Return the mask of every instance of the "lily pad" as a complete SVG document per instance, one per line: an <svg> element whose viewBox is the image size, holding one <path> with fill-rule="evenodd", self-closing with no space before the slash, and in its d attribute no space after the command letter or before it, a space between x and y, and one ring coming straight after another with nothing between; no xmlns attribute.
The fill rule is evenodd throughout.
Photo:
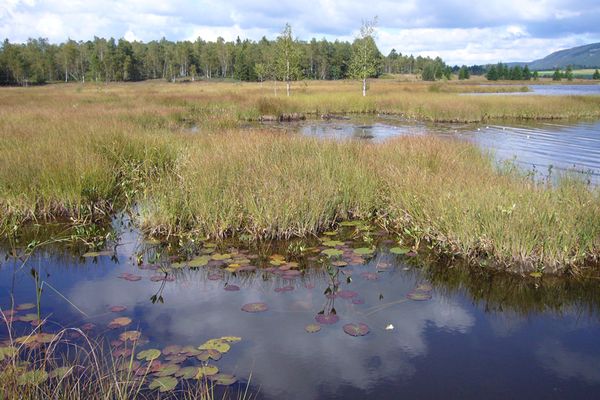
<svg viewBox="0 0 600 400"><path fill-rule="evenodd" d="M156 376L161 377L171 376L178 372L181 368L179 366L175 364L169 363L170 364L165 364L161 365L160 369L155 374Z"/></svg>
<svg viewBox="0 0 600 400"><path fill-rule="evenodd" d="M63 366L65 367L60 367L53 370L47 376L51 379L56 379L61 380L65 378L70 375L73 371L75 367L71 367Z"/></svg>
<svg viewBox="0 0 600 400"><path fill-rule="evenodd" d="M330 247L343 246L344 244L344 242L335 240L328 240L322 242L324 246Z"/></svg>
<svg viewBox="0 0 600 400"><path fill-rule="evenodd" d="M398 255L402 255L406 254L410 252L410 248L404 247L394 247L389 249L390 253Z"/></svg>
<svg viewBox="0 0 600 400"><path fill-rule="evenodd" d="M341 298L346 299L350 299L355 297L359 294L357 292L349 290L342 290L337 293L337 295Z"/></svg>
<svg viewBox="0 0 600 400"><path fill-rule="evenodd" d="M0 347L0 362L6 360L4 359L9 359L16 356L18 352L17 348L13 346L9 346L5 347Z"/></svg>
<svg viewBox="0 0 600 400"><path fill-rule="evenodd" d="M182 354L174 354L172 355L166 356L165 359L171 363L176 364L180 364L187 360L187 356Z"/></svg>
<svg viewBox="0 0 600 400"><path fill-rule="evenodd" d="M237 378L235 376L228 374L217 374L210 377L210 378L212 382L218 385L228 386L233 384L237 382Z"/></svg>
<svg viewBox="0 0 600 400"><path fill-rule="evenodd" d="M152 390L158 389L161 392L166 392L171 391L177 386L178 382L176 378L169 376L165 376L167 377L162 377L154 379L150 384L149 387Z"/></svg>
<svg viewBox="0 0 600 400"><path fill-rule="evenodd" d="M195 379L199 372L199 367L195 366L189 366L187 367L182 368L175 373L175 376L182 379Z"/></svg>
<svg viewBox="0 0 600 400"><path fill-rule="evenodd" d="M31 371L28 371L18 376L18 384L22 386L26 385L30 385L37 386L43 383L48 379L48 373L43 370L35 370Z"/></svg>
<svg viewBox="0 0 600 400"><path fill-rule="evenodd" d="M113 306L109 308L109 312L110 311L114 313L117 313L122 312L127 310L127 307L125 306Z"/></svg>
<svg viewBox="0 0 600 400"><path fill-rule="evenodd" d="M201 350L197 353L196 357L198 360L206 362L210 359L217 361L221 359L222 357L222 353L217 350L212 349L208 349L206 350Z"/></svg>
<svg viewBox="0 0 600 400"><path fill-rule="evenodd" d="M134 341L134 342L139 340L141 336L141 332L137 331L127 331L120 334L119 339L125 342L126 341Z"/></svg>
<svg viewBox="0 0 600 400"><path fill-rule="evenodd" d="M361 305L365 303L365 300L361 298L353 298L352 300L352 304L359 305Z"/></svg>
<svg viewBox="0 0 600 400"><path fill-rule="evenodd" d="M338 234L338 231L327 231L322 233L324 234L322 235L330 236L334 236Z"/></svg>
<svg viewBox="0 0 600 400"><path fill-rule="evenodd" d="M309 333L315 333L320 331L321 329L321 325L313 323L312 323L305 326L305 331Z"/></svg>
<svg viewBox="0 0 600 400"><path fill-rule="evenodd" d="M242 338L241 337L233 336L224 336L219 339L221 340L230 343L236 343L242 340Z"/></svg>
<svg viewBox="0 0 600 400"><path fill-rule="evenodd" d="M252 313L264 312L268 310L268 307L266 303L258 302L254 303L250 303L243 305L242 310L243 311L247 312Z"/></svg>
<svg viewBox="0 0 600 400"><path fill-rule="evenodd" d="M22 316L18 317L18 320L24 322L31 322L37 320L38 318L37 314L30 313Z"/></svg>
<svg viewBox="0 0 600 400"><path fill-rule="evenodd" d="M315 320L321 324L328 325L334 324L338 322L339 321L339 317L335 314L317 314L315 318Z"/></svg>
<svg viewBox="0 0 600 400"><path fill-rule="evenodd" d="M532 277L537 278L541 278L543 274L541 272L537 271L533 272L532 271L529 275Z"/></svg>
<svg viewBox="0 0 600 400"><path fill-rule="evenodd" d="M203 365L198 368L198 371L196 375L196 379L201 379L204 377L208 377L216 375L219 371L218 367L211 365Z"/></svg>
<svg viewBox="0 0 600 400"><path fill-rule="evenodd" d="M338 249L333 248L329 248L324 250L321 252L329 257L338 257L342 255L343 253L343 251Z"/></svg>
<svg viewBox="0 0 600 400"><path fill-rule="evenodd" d="M239 291L240 289L240 287L236 285L232 284L226 284L224 288L225 291Z"/></svg>
<svg viewBox="0 0 600 400"><path fill-rule="evenodd" d="M416 301L425 301L429 300L433 297L430 293L419 291L414 291L407 294L406 297L411 300Z"/></svg>
<svg viewBox="0 0 600 400"><path fill-rule="evenodd" d="M122 279L129 281L139 281L143 278L141 276L132 274L130 273L123 273L118 276L121 280Z"/></svg>
<svg viewBox="0 0 600 400"><path fill-rule="evenodd" d="M289 285L287 286L279 287L274 289L274 291L278 293L292 291L294 290L294 286Z"/></svg>
<svg viewBox="0 0 600 400"><path fill-rule="evenodd" d="M343 326L343 331L349 335L357 337L358 336L363 336L369 333L369 328L366 324L362 323L350 323Z"/></svg>
<svg viewBox="0 0 600 400"><path fill-rule="evenodd" d="M112 329L114 329L127 326L131 324L132 322L131 318L125 317L119 317L114 319L109 323L108 327Z"/></svg>
<svg viewBox="0 0 600 400"><path fill-rule="evenodd" d="M415 291L427 292L431 292L433 289L433 288L430 284L426 283L421 283L423 284L419 284L415 289Z"/></svg>
<svg viewBox="0 0 600 400"><path fill-rule="evenodd" d="M191 268L197 268L202 267L207 265L211 258L212 257L208 256L204 255L205 256L200 256L194 258L188 262L188 266Z"/></svg>
<svg viewBox="0 0 600 400"><path fill-rule="evenodd" d="M138 353L136 359L141 360L152 361L158 359L161 355L161 351L157 349L147 349L149 350L145 350Z"/></svg>
<svg viewBox="0 0 600 400"><path fill-rule="evenodd" d="M36 305L32 303L25 303L17 306L14 308L18 311L23 311L32 309L36 307Z"/></svg>
<svg viewBox="0 0 600 400"><path fill-rule="evenodd" d="M98 251L96 252L87 252L82 255L82 257L90 258L94 257L105 256L112 256L114 252L110 251Z"/></svg>
<svg viewBox="0 0 600 400"><path fill-rule="evenodd" d="M178 345L169 345L165 347L164 347L162 351L163 354L167 355L171 355L178 354L182 352L182 347Z"/></svg>
<svg viewBox="0 0 600 400"><path fill-rule="evenodd" d="M212 260L218 261L222 261L231 258L231 254L224 254L214 253L216 254L212 254Z"/></svg>
<svg viewBox="0 0 600 400"><path fill-rule="evenodd" d="M363 247L362 248L358 248L354 249L353 250L354 253L360 255L370 255L374 253L374 249L373 248L369 248Z"/></svg>
<svg viewBox="0 0 600 400"><path fill-rule="evenodd" d="M378 274L373 272L363 272L362 274L361 272L361 277L362 277L367 280L378 280Z"/></svg>
<svg viewBox="0 0 600 400"><path fill-rule="evenodd" d="M221 353L225 353L229 351L230 347L230 345L224 341L220 339L213 339L206 341L206 342L197 348L200 350L215 350L220 352Z"/></svg>
<svg viewBox="0 0 600 400"><path fill-rule="evenodd" d="M359 220L355 220L351 221L342 221L340 224L340 226L350 227L351 226L358 226L363 224L363 222Z"/></svg>

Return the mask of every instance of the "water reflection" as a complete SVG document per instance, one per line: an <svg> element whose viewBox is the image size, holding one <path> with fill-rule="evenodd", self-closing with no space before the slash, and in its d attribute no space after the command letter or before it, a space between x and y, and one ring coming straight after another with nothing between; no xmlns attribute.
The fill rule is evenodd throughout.
<svg viewBox="0 0 600 400"><path fill-rule="evenodd" d="M355 264L340 268L333 276L314 262L309 262L305 273L293 280L264 270L232 273L220 270L220 279L215 280L214 268L172 270L173 281L154 282L149 279L159 273L145 264L138 268L135 254L142 247L134 241L127 241L116 249L118 263L106 256L81 261L78 257L39 255L32 263L62 295L49 291L43 293L43 313L64 326L79 326L92 321L96 326L95 334L116 335L121 331L107 330L107 325L117 315L129 316L134 322L128 329L140 329L150 342L148 346L159 348L172 344L197 346L210 338L233 335L243 337L218 364L222 371L235 373L243 381L252 375L251 390L259 390L259 398L394 398L399 391L427 397L441 395L440 391L423 383L434 381L447 388L446 398L479 398L488 392L503 393L508 386L517 392L526 388L540 397L550 393L556 376L566 379L561 393L594 393L600 383L592 367L600 357L600 350L591 344L600 332L597 308L600 299L596 282L516 280L501 274L470 274L457 265L429 264L424 257L398 258L388 253L384 247L365 265ZM14 293L18 303L31 301L34 296L32 279L23 271L15 276ZM304 329L321 310L335 308L340 321L332 325L323 325L320 332L309 334ZM7 262L0 269L0 305L7 305L13 264ZM371 332L363 337L353 337L344 333L341 326L353 322L367 323ZM405 296L419 285L433 285L430 301L410 301ZM325 295L333 281L342 290L354 290L362 301L355 303L350 299ZM254 314L241 311L242 304L265 301L269 311ZM142 277L137 282L120 279L124 272ZM124 313L116 314L107 310L116 305L128 307ZM537 377L535 382L514 380L517 375ZM149 301L158 291L164 297L164 303ZM239 286L239 291L224 290L226 284ZM469 382L488 382L484 385L469 385ZM574 334L579 339L563 343ZM293 290L275 291L289 285ZM77 311L71 304L82 310L89 318ZM490 369L473 367L490 364Z"/></svg>

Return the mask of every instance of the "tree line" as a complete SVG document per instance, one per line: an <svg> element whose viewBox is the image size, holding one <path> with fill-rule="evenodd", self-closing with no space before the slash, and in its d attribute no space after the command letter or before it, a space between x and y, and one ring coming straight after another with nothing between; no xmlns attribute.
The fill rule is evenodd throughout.
<svg viewBox="0 0 600 400"><path fill-rule="evenodd" d="M374 23L362 25L361 35L352 42L320 40L303 41L293 37L291 26L287 25L276 39L270 40L265 37L257 41L238 38L234 41L227 41L220 37L214 41L207 41L200 38L194 41L171 41L164 39L147 42L97 38L86 41L75 41L70 39L63 43L53 44L44 38L30 39L25 43L14 43L4 40L0 48L0 85L20 85L41 84L49 82L103 82L136 81L151 79L162 79L170 81L203 79L232 79L244 81L278 80L288 82L300 79L331 80L353 78L364 80L385 73L407 73L420 74L425 80L433 80L448 76L453 71L439 58L403 56L394 50L387 56L383 56L378 49L373 38Z"/></svg>

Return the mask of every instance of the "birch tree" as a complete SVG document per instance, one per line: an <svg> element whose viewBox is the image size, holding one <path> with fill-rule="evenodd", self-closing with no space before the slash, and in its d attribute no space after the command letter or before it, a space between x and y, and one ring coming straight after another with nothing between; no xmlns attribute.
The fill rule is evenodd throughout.
<svg viewBox="0 0 600 400"><path fill-rule="evenodd" d="M279 79L286 82L286 88L287 96L290 96L290 86L292 80L297 80L301 74L300 65L300 53L297 41L293 39L291 26L287 23L281 34L277 39L276 48L277 48L276 61L276 67L277 75Z"/></svg>
<svg viewBox="0 0 600 400"><path fill-rule="evenodd" d="M367 79L377 75L380 59L381 57L374 40L375 29L377 18L375 18L371 21L363 21L359 36L355 40L352 46L352 55L350 67L350 74L354 79L358 79L362 81L362 94L366 97L367 87Z"/></svg>

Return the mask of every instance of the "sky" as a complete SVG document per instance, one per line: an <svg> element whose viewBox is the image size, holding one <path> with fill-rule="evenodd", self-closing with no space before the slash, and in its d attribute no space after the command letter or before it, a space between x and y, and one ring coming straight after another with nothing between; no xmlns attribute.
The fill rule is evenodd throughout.
<svg viewBox="0 0 600 400"><path fill-rule="evenodd" d="M55 44L69 39L88 40L95 36L121 38L146 42L164 37L169 40L214 40L219 36L231 41L237 37L257 40L264 36L273 40L287 23L291 24L295 36L302 40L327 38L352 41L358 34L362 21L378 17L376 41L381 52L387 55L392 48L403 54L439 57L451 65L494 63L500 61L531 61L545 56L554 51L600 41L600 0L559 1L549 0L489 0L485 1L433 0L382 1L335 0L299 1L295 0L162 0L0 0L0 40L8 39L12 42L23 42L32 37L47 38Z"/></svg>

